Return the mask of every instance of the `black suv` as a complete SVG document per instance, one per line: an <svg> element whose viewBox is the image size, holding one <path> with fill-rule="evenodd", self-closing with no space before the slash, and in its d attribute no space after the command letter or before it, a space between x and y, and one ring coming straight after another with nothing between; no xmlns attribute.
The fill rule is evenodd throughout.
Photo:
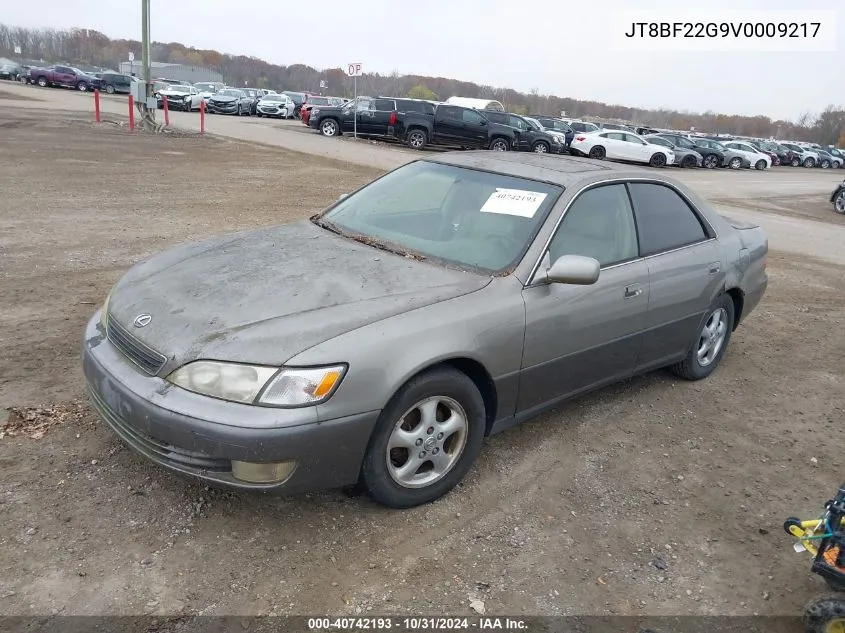
<svg viewBox="0 0 845 633"><path fill-rule="evenodd" d="M515 137L513 149L519 151L532 151L538 153L560 153L565 150L565 144L560 142L559 138L537 128L525 119L516 114L485 110L484 114L489 121L518 129L520 133Z"/></svg>
<svg viewBox="0 0 845 633"><path fill-rule="evenodd" d="M136 80L131 76L126 74L107 72L103 72L100 78L100 85L102 90L110 94L121 93L129 93L131 88L131 83Z"/></svg>
<svg viewBox="0 0 845 633"><path fill-rule="evenodd" d="M383 137L392 136L397 117L401 113L414 113L434 118L435 104L430 101L402 98L360 96L342 106L313 106L309 119L309 126L327 136L334 136L355 131L357 126L357 134L370 137Z"/></svg>

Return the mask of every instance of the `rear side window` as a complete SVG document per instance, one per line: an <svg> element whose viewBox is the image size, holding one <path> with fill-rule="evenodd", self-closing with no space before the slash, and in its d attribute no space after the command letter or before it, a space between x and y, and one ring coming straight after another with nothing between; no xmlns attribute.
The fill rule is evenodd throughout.
<svg viewBox="0 0 845 633"><path fill-rule="evenodd" d="M375 99L375 110L385 112L391 112L395 110L395 103L393 100L381 99Z"/></svg>
<svg viewBox="0 0 845 633"><path fill-rule="evenodd" d="M397 100L396 105L398 110L406 112L415 112L427 114L434 114L435 108L433 104L422 101L415 101Z"/></svg>
<svg viewBox="0 0 845 633"><path fill-rule="evenodd" d="M462 117L463 121L473 124L480 125L485 120L483 116L477 112L472 110L465 109L462 113Z"/></svg>
<svg viewBox="0 0 845 633"><path fill-rule="evenodd" d="M698 217L683 198L673 189L667 186L653 183L629 183L629 189L633 203L638 228L641 256L647 256L686 246L703 240L708 237Z"/></svg>
<svg viewBox="0 0 845 633"><path fill-rule="evenodd" d="M440 106L436 112L437 117L441 119L460 120L461 118L461 113L462 109L457 107L449 106Z"/></svg>

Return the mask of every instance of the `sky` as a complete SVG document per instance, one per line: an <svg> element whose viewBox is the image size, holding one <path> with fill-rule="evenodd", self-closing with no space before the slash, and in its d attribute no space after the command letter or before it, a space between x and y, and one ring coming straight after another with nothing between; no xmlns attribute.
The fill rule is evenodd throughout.
<svg viewBox="0 0 845 633"><path fill-rule="evenodd" d="M434 75L520 90L639 107L750 115L762 114L777 119L796 120L804 111L816 114L830 104L845 106L845 2L834 0L708 0L700 4L672 0L536 0L523 4L514 0L365 0L315 0L305 3L288 0L151 0L151 33L154 40L258 57L277 64L303 63L318 68L335 68L359 61L366 72ZM736 9L760 23L818 17L829 52L795 50L802 46L820 46L821 39L806 38L760 41L740 38L742 50L715 50L723 40L655 39L636 40L640 50L630 50L631 42L620 35L635 21L647 22L703 19L716 22L737 18ZM97 29L110 37L140 39L141 0L32 0L6 3L0 21L12 26ZM702 46L699 50L659 50L659 46ZM794 50L764 51L774 45ZM795 14L796 9L813 13Z"/></svg>

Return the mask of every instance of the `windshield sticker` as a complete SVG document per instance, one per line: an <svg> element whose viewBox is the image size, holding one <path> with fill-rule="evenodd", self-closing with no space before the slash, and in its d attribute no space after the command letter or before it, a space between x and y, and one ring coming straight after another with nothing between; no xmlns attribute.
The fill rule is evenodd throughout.
<svg viewBox="0 0 845 633"><path fill-rule="evenodd" d="M512 189L498 188L494 191L479 211L486 213L494 213L512 215L532 219L548 194L543 193Z"/></svg>

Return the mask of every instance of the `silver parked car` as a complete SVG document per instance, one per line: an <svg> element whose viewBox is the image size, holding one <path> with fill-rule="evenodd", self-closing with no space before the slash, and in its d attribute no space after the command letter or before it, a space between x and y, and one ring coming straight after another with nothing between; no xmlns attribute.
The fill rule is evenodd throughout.
<svg viewBox="0 0 845 633"><path fill-rule="evenodd" d="M414 161L379 178L310 219L180 246L134 266L115 286L85 329L82 363L90 398L102 417L131 448L162 466L224 486L265 491L301 491L360 483L380 503L400 509L432 501L453 488L469 472L485 438L554 407L569 397L663 366L689 381L707 377L723 359L733 332L760 301L766 288L767 238L759 227L723 218L686 187L655 172L579 159L490 152L457 152Z"/></svg>

